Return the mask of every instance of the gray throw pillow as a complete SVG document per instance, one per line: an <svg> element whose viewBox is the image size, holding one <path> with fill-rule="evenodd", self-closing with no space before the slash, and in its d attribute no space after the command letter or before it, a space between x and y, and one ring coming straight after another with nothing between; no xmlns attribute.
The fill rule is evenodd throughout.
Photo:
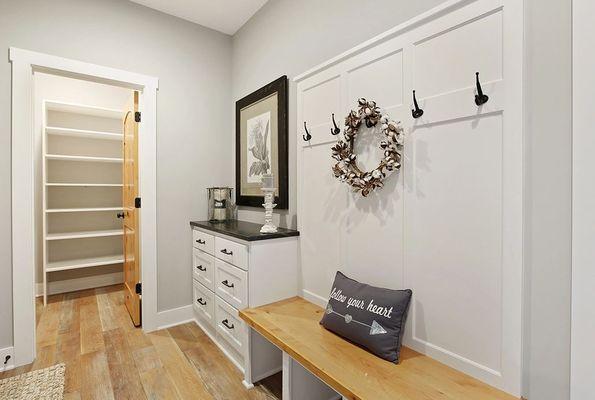
<svg viewBox="0 0 595 400"><path fill-rule="evenodd" d="M395 290L370 286L349 278L340 272L337 272L326 311L320 323L327 329L368 350L379 357L392 362L398 363L408 309L412 295L412 290Z"/></svg>

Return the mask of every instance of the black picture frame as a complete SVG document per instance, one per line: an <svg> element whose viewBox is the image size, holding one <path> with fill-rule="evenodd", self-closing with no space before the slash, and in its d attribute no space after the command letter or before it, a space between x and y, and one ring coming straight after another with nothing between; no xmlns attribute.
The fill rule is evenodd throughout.
<svg viewBox="0 0 595 400"><path fill-rule="evenodd" d="M275 197L276 209L288 209L289 198L288 187L289 189L288 176L288 78L284 75L241 99L236 102L236 204L240 206L262 207L264 200L262 195L242 195L241 134L242 134L241 117L241 110L266 98L277 93L277 118L278 134L277 132L278 175L274 177L278 188L279 195Z"/></svg>

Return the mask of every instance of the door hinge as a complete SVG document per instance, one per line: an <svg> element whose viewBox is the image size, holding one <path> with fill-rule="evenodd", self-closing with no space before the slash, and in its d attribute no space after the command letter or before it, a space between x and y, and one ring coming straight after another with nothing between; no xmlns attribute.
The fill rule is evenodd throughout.
<svg viewBox="0 0 595 400"><path fill-rule="evenodd" d="M135 122L139 123L140 121L141 123L141 112L137 111L136 113L135 111Z"/></svg>
<svg viewBox="0 0 595 400"><path fill-rule="evenodd" d="M139 282L140 283L136 283L135 288L135 293L139 295L143 294L142 293L142 284Z"/></svg>
<svg viewBox="0 0 595 400"><path fill-rule="evenodd" d="M141 199L140 197L136 197L135 200L135 208L141 208Z"/></svg>

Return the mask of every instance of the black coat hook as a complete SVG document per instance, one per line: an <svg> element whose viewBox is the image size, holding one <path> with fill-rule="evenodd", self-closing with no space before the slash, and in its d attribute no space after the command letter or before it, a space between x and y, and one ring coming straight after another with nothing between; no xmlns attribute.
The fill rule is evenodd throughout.
<svg viewBox="0 0 595 400"><path fill-rule="evenodd" d="M477 95L475 95L475 102L477 106L480 106L488 102L489 98L488 96L483 93L481 85L479 79L479 72L476 72L476 83Z"/></svg>
<svg viewBox="0 0 595 400"><path fill-rule="evenodd" d="M338 135L341 131L339 127L337 125L335 121L334 113L332 113L332 123L333 121L334 128L331 128L331 135Z"/></svg>
<svg viewBox="0 0 595 400"><path fill-rule="evenodd" d="M304 120L304 127L306 134L302 136L304 141L309 141L312 137L307 128L306 123Z"/></svg>
<svg viewBox="0 0 595 400"><path fill-rule="evenodd" d="M417 91L413 90L413 100L415 109L413 110L411 110L413 118L418 119L416 118L420 118L423 114L424 113L423 109L420 109L417 102L416 97L416 92Z"/></svg>

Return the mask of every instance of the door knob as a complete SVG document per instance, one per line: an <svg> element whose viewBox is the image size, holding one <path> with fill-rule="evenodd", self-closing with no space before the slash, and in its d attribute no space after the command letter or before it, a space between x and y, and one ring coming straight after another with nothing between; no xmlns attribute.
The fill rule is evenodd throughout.
<svg viewBox="0 0 595 400"><path fill-rule="evenodd" d="M117 218L124 219L125 215L123 212L121 213L117 213Z"/></svg>

